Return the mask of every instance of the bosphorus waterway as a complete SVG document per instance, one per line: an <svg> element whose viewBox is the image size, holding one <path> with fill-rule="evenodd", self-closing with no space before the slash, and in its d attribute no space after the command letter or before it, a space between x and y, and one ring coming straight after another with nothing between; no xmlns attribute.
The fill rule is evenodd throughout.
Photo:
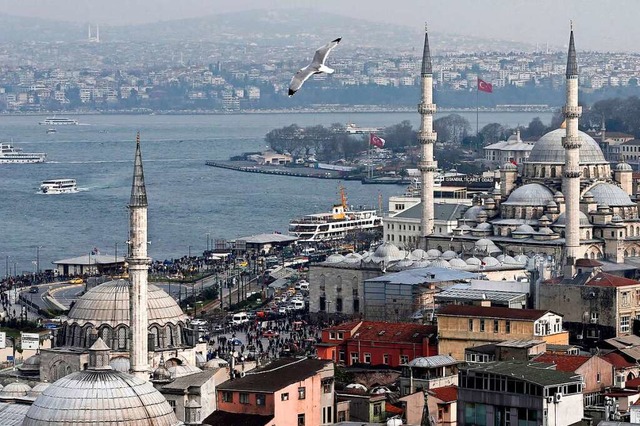
<svg viewBox="0 0 640 426"><path fill-rule="evenodd" d="M353 122L360 126L382 127L409 120L417 130L419 123L418 112L391 113L339 113L199 115L74 115L81 126L59 126L55 134L45 134L46 126L38 125L41 116L0 116L0 141L11 143L27 152L47 152L47 162L43 164L0 164L0 272L4 275L7 262L11 272L34 272L37 252L41 269L49 269L53 260L87 254L96 246L103 253L113 254L117 242L120 255L124 252L128 228L128 203L132 176L135 134L140 130L149 206L149 253L155 260L183 256L191 249L193 255L206 249L207 237L233 239L258 233L278 231L286 233L290 218L328 210L338 199L338 181L244 173L205 166L205 160L223 160L246 151L256 151L265 149L264 135L272 129L296 123L301 126ZM366 185L353 181L344 181L349 204L377 206L381 194L385 209L388 197L402 192L404 187L393 185ZM510 126L527 125L536 115L548 124L552 114L536 112L480 112L479 126L494 122ZM36 193L42 180L56 178L74 178L82 190L76 194L44 195ZM476 113L460 113L475 127Z"/></svg>

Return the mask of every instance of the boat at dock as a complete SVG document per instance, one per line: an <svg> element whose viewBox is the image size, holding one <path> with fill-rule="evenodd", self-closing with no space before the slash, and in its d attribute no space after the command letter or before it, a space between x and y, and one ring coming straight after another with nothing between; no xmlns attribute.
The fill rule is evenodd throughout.
<svg viewBox="0 0 640 426"><path fill-rule="evenodd" d="M25 153L22 149L13 147L13 146L7 143L0 143L0 164L19 163L42 163L45 161L46 155L45 153Z"/></svg>
<svg viewBox="0 0 640 426"><path fill-rule="evenodd" d="M40 192L44 194L52 194L73 193L78 192L77 184L75 179L50 179L42 182L40 188Z"/></svg>
<svg viewBox="0 0 640 426"><path fill-rule="evenodd" d="M373 231L382 230L382 225L381 218L375 209L363 209L353 210L348 207L344 188L340 188L341 203L334 205L331 212L305 215L301 218L295 219L290 222L289 229L289 233L299 238L299 242L316 242L334 240L345 238L348 233L359 231Z"/></svg>
<svg viewBox="0 0 640 426"><path fill-rule="evenodd" d="M48 125L52 126L63 125L79 125L78 121L73 119L61 117L48 117L44 119L45 120L39 122L39 125Z"/></svg>

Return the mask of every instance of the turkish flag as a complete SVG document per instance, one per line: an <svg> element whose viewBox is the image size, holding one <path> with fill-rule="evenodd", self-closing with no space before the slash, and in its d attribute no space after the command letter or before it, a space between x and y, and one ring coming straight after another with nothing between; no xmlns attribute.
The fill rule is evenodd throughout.
<svg viewBox="0 0 640 426"><path fill-rule="evenodd" d="M377 136L373 133L370 133L370 137L369 139L370 145L372 145L378 148L382 148L384 146L385 142L385 140L384 139Z"/></svg>
<svg viewBox="0 0 640 426"><path fill-rule="evenodd" d="M492 93L492 84L485 81L479 78L478 77L477 85L477 89L480 91L486 92L488 93Z"/></svg>

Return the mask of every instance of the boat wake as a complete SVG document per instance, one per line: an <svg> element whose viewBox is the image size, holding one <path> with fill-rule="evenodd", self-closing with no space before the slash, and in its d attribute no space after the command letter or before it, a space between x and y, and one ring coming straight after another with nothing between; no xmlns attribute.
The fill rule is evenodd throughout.
<svg viewBox="0 0 640 426"><path fill-rule="evenodd" d="M119 163L131 163L131 160L91 160L89 161L70 161L66 162L54 161L47 161L47 163L54 164L96 164ZM190 162L203 161L199 158L190 159L180 158L174 159L145 159L144 162L147 163L152 163L156 162L160 163L169 162L173 163L180 162Z"/></svg>

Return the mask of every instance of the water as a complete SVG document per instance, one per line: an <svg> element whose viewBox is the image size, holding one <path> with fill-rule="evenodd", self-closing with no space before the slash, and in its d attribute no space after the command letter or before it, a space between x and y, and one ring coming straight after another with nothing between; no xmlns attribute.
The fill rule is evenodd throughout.
<svg viewBox="0 0 640 426"><path fill-rule="evenodd" d="M103 253L113 254L117 243L119 254L124 252L128 229L128 203L132 177L135 133L141 131L142 150L149 203L149 254L156 259L179 257L191 252L200 254L206 247L208 237L230 239L266 232L280 231L286 234L290 218L327 210L338 200L338 181L296 178L237 172L205 166L205 160L226 159L239 153L265 149L264 136L271 129L295 123L301 126L353 122L361 126L384 126L410 120L416 129L419 125L419 115L415 113L281 114L169 116L159 115L97 115L75 116L83 126L59 126L57 134L45 135L46 127L36 124L43 118L32 116L0 116L0 140L9 141L29 152L47 152L47 163L28 165L0 165L0 274L4 275L6 262L11 272L33 272L38 254L41 269L50 268L53 260L88 254L95 246ZM346 188L349 204L377 206L379 193L383 198L385 208L388 196L400 194L405 188L395 185L363 185L358 182L341 182ZM511 126L528 122L536 116L549 123L552 114L528 113L480 113L480 127L492 121ZM36 193L41 181L55 178L75 178L82 190L74 194L44 195ZM461 114L471 121L475 121L475 113Z"/></svg>

